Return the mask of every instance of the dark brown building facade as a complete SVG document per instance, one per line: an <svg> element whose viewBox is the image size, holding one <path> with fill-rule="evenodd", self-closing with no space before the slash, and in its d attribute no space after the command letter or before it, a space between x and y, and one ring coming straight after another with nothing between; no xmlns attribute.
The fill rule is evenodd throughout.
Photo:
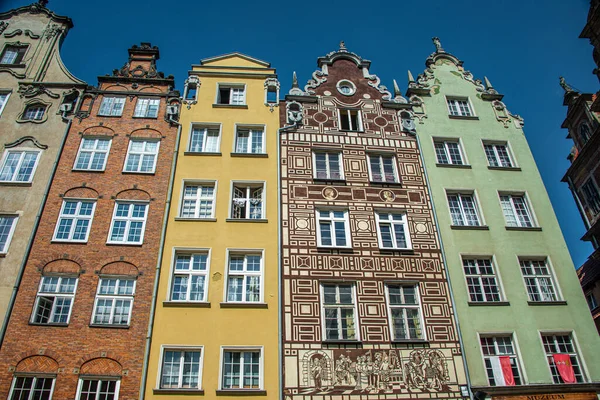
<svg viewBox="0 0 600 400"><path fill-rule="evenodd" d="M329 399L362 398L459 398L465 374L433 212L413 123L411 106L395 86L395 97L369 72L370 62L347 50L342 42L340 49L318 59L319 68L303 90L298 87L296 78L281 110L280 157L281 162L282 300L284 395L293 398L325 397Z"/></svg>
<svg viewBox="0 0 600 400"><path fill-rule="evenodd" d="M159 247L177 132L178 93L173 91L174 79L155 70L160 51L147 42L129 49L129 59L122 68L99 78L99 87L87 89L70 127L20 285L0 353L0 398L21 399L131 399L138 399Z"/></svg>

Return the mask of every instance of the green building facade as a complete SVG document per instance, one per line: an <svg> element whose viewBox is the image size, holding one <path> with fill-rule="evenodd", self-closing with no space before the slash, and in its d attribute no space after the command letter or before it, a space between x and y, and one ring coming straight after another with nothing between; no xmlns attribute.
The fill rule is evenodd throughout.
<svg viewBox="0 0 600 400"><path fill-rule="evenodd" d="M472 390L483 392L494 398L564 394L568 398L577 392L577 398L595 399L600 385L600 341L590 318L574 267L548 196L523 132L523 120L508 111L500 95L486 78L483 83L463 68L461 61L443 49L438 38L433 38L437 50L426 59L426 71L415 80L410 72L407 96L414 105L413 116L427 172L448 269Z"/></svg>

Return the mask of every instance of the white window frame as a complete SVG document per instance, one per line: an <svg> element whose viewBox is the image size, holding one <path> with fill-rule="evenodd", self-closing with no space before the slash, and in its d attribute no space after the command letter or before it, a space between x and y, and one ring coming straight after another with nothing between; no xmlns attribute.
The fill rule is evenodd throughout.
<svg viewBox="0 0 600 400"><path fill-rule="evenodd" d="M72 313L79 280L77 276L66 276L42 275L39 283L34 306L30 320L30 323L42 325L68 325L70 321L70 317ZM55 316L57 298L65 299L66 298L70 299L70 304L66 322L56 322L52 321ZM48 322L36 322L36 317L38 313L38 309L40 306L40 297L52 297L53 299L49 317L48 318ZM57 291L51 292L43 292L41 291L46 278L50 279L54 278L58 279L56 286ZM75 279L73 293L60 292L59 290L62 284L63 279Z"/></svg>
<svg viewBox="0 0 600 400"><path fill-rule="evenodd" d="M247 105L247 89L246 84L242 83L217 83L217 89L215 101L215 105L232 105L234 106ZM242 102L233 103L233 90L242 88ZM220 102L221 98L221 89L229 89L229 102L227 103Z"/></svg>
<svg viewBox="0 0 600 400"><path fill-rule="evenodd" d="M15 374L12 380L9 393L8 400L13 400L15 389L16 383L19 378L27 379L28 378L32 378L32 384L29 390L29 395L26 397L19 397L20 399L25 400L33 400L36 393L40 393L31 389L35 388L36 384L39 379L51 379L52 383L50 391L48 398L50 400L52 399L54 389L56 381L56 376L54 375L38 374L34 376L29 375L25 375Z"/></svg>
<svg viewBox="0 0 600 400"><path fill-rule="evenodd" d="M560 331L556 332L540 331L540 341L547 360L547 366L554 384L565 384L558 373L558 378L562 380L556 383L555 375L550 364L550 359L552 358L552 354L569 354L571 361L574 357L580 371L581 381L577 380L577 375L575 375L576 380L576 384L586 383L589 382L586 367L584 363L583 358L580 354L579 347L574 332L570 332ZM560 350L557 339L557 336L568 336L570 340L570 344L574 351L572 352L548 352L544 342L544 337L552 337L552 344Z"/></svg>
<svg viewBox="0 0 600 400"><path fill-rule="evenodd" d="M519 374L520 383L518 385L515 379L515 386L522 386L528 384L525 374L525 371L521 362L522 356L520 352L516 336L513 332L492 332L488 333L478 333L478 343L482 359L483 371L485 372L487 381L489 386L498 387L503 387L495 384L491 384L487 371L486 358L492 356L508 356L515 361L515 364ZM499 349L497 341L498 337L509 338L513 349L513 353L507 354L499 354ZM495 354L486 356L483 351L481 343L481 338L489 338L493 339Z"/></svg>
<svg viewBox="0 0 600 400"><path fill-rule="evenodd" d="M454 117L466 117L468 118L477 116L475 112L472 104L469 97L465 96L445 96L447 109L449 116ZM465 102L467 106L468 113L461 109L459 102Z"/></svg>
<svg viewBox="0 0 600 400"><path fill-rule="evenodd" d="M222 125L217 123L192 123L191 126L189 135L188 152L193 153L206 153L211 154L220 153L221 142L222 132ZM196 150L192 148L194 130L203 131L202 144L202 150ZM215 127L218 132L216 140L216 147L215 151L207 151L208 134L210 131L215 132Z"/></svg>
<svg viewBox="0 0 600 400"><path fill-rule="evenodd" d="M17 223L18 223L19 215L15 214L0 214L0 219L12 219L11 225L8 231L7 237L5 243L4 241L4 245L0 247L0 254L5 254L7 253L10 246L11 241L15 231Z"/></svg>
<svg viewBox="0 0 600 400"><path fill-rule="evenodd" d="M407 212L399 212L393 209L383 210L375 212L376 220L376 224L378 240L380 249L389 250L411 250L412 246L409 229L407 216ZM396 231L393 229L395 225L401 225L403 230L406 247L397 247ZM390 226L390 234L392 241L392 246L384 246L381 227L382 224ZM401 220L394 219L393 216L400 216ZM387 218L383 219L384 214Z"/></svg>
<svg viewBox="0 0 600 400"><path fill-rule="evenodd" d="M172 302L201 303L207 302L208 296L209 283L211 259L211 248L174 248L173 257L171 263L171 273L169 279L169 289L167 301ZM189 268L186 270L176 270L178 256L190 256L190 266L193 262L192 258L199 255L206 255L206 266L205 270L194 270ZM192 276L204 276L204 291L203 298L199 300L190 300L191 285L190 282ZM186 298L185 300L173 298L175 281L176 276L186 276L188 280L186 291Z"/></svg>
<svg viewBox="0 0 600 400"><path fill-rule="evenodd" d="M361 109L346 108L342 109L338 108L338 112L339 130L342 131L356 132L360 132L364 131L363 126ZM356 112L357 116L357 126L355 127L353 126L351 116L352 112ZM342 126L342 116L348 118L348 123L349 129L344 129Z"/></svg>
<svg viewBox="0 0 600 400"><path fill-rule="evenodd" d="M344 174L343 159L342 152L331 151L325 150L316 150L312 152L313 170L313 179L334 180L344 180L345 178ZM325 172L326 177L319 177L319 171L317 168L317 154L324 154L326 167ZM339 168L339 171L332 171L332 158L337 156ZM337 172L339 175L339 177L333 177L332 174Z"/></svg>
<svg viewBox="0 0 600 400"><path fill-rule="evenodd" d="M0 176L4 169L7 161L10 154L20 153L16 168L12 175L10 179L4 179L0 181L0 182L23 183L31 183L35 174L39 161L41 157L41 150L23 149L9 149L4 152L2 159L0 163ZM20 174L20 171L23 166L24 159L26 154L31 154L35 153L36 158L30 174L27 180L17 180Z"/></svg>
<svg viewBox="0 0 600 400"><path fill-rule="evenodd" d="M122 116L125 106L126 98L121 96L110 96L104 95L98 111L98 116ZM104 107L109 107L108 113L102 113ZM115 105L120 105L120 108L115 108ZM106 106L105 103L109 103Z"/></svg>
<svg viewBox="0 0 600 400"><path fill-rule="evenodd" d="M149 202L125 200L116 200L115 203L108 235L107 243L114 244L143 244L145 232L145 228L149 212ZM126 221L124 236L124 240L122 241L112 240L111 237L116 219ZM136 242L131 242L126 239L130 230L131 222L142 222L140 240ZM124 217L117 217L116 215L119 204L128 204L132 206L128 212L128 216ZM144 218L132 217L131 215L135 205L144 205L145 209Z"/></svg>
<svg viewBox="0 0 600 400"><path fill-rule="evenodd" d="M187 180L183 182L178 218L189 219L215 219L216 209L217 181L195 181ZM200 204L203 201L212 201L210 216L199 216ZM194 201L194 216L184 216L183 214L185 201ZM186 187L198 186L198 190L196 196L186 195ZM202 196L202 187L212 187L213 191L212 196Z"/></svg>
<svg viewBox="0 0 600 400"><path fill-rule="evenodd" d="M231 390L255 391L264 390L264 346L221 346L220 351L219 381L218 390L226 391ZM224 387L224 370L225 352L244 353L258 352L259 352L259 388L245 388L241 387L227 388ZM244 368L240 368L240 372L239 379L243 386L244 373ZM239 365L243 365L243 361L242 363Z"/></svg>
<svg viewBox="0 0 600 400"><path fill-rule="evenodd" d="M488 163L488 166L492 168L517 168L514 155L513 156L512 150L508 142L501 142L497 141L483 140L482 143L484 154ZM509 165L503 165L502 157L501 157L497 147L504 147L509 161ZM489 146L491 146L493 154L488 153L487 148ZM490 159L493 155L493 162L497 165L492 165L492 161Z"/></svg>
<svg viewBox="0 0 600 400"><path fill-rule="evenodd" d="M398 171L397 159L395 154L387 153L372 153L367 155L367 162L370 182L379 183L400 183ZM394 174L393 180L387 180L383 162L384 158L391 158L392 160L393 176ZM381 178L380 180L376 180L373 173L373 169L371 163L372 159L378 159L379 175L380 173Z"/></svg>
<svg viewBox="0 0 600 400"><path fill-rule="evenodd" d="M48 108L48 106L44 104L40 103L32 103L25 106L21 119L25 121L39 121L43 120L45 114ZM29 117L28 114L32 114Z"/></svg>
<svg viewBox="0 0 600 400"><path fill-rule="evenodd" d="M491 304L506 301L501 280L496 262L495 257L491 256L473 255L461 255L461 267L463 275L465 278L466 291L469 298L468 303L486 304ZM497 290L498 300L488 299L488 296L493 296L493 293L489 294L485 291L485 285L482 279L490 279L494 278L494 285ZM492 274L485 274L481 272L481 267L487 267L486 265L482 265L479 261L486 261L489 260L492 271ZM477 269L477 274L468 274L465 270L465 262L469 261L473 261L475 265L468 265ZM470 289L469 278L476 279L477 281L477 286L481 292L472 294ZM472 295L482 295L483 300L472 299Z"/></svg>
<svg viewBox="0 0 600 400"><path fill-rule="evenodd" d="M427 340L425 321L423 316L422 303L419 284L415 282L387 282L385 286L386 301L388 314L388 320L391 336L393 341L422 341ZM414 337L402 338L396 337L393 321L392 310L394 309L400 309L404 310L409 309L416 309L418 312L418 317L421 333L420 337ZM389 287L392 286L397 286L402 288L407 287L413 287L415 290L416 304L397 304L393 305L390 298ZM406 327L408 327L408 317L405 311L402 317ZM402 289L402 297L404 297L404 292ZM409 334L409 330L407 328L407 334Z"/></svg>
<svg viewBox="0 0 600 400"><path fill-rule="evenodd" d="M350 229L349 212L347 209L343 210L324 208L318 208L316 211L316 226L318 247L337 248L352 248ZM337 245L337 239L335 235L335 228L334 226L335 222L343 222L344 224L346 245ZM332 244L330 245L323 244L320 227L322 222L329 223L330 227L331 239ZM342 218L334 216L333 212L342 212L345 214ZM328 217L322 217L319 213L324 212L330 213Z"/></svg>
<svg viewBox="0 0 600 400"><path fill-rule="evenodd" d="M590 311L593 310L599 306L598 302L593 292L592 291L588 291L590 292L585 293L586 303L587 301L588 306L590 309Z"/></svg>
<svg viewBox="0 0 600 400"><path fill-rule="evenodd" d="M193 390L202 390L203 363L204 361L204 346L174 345L161 345L160 351L159 370L158 368L156 388L158 389L171 390L186 390L184 391ZM180 362L177 387L165 387L162 382L165 358L165 354L167 351L182 352ZM183 381L183 375L184 361L181 359L185 357L185 352L191 353L192 352L200 352L199 362L198 382L198 387L191 387L183 386L182 379Z"/></svg>
<svg viewBox="0 0 600 400"><path fill-rule="evenodd" d="M0 99L2 96L6 96L3 101L0 101L0 116L1 116L3 111L7 104L10 97L11 93L10 91L0 91Z"/></svg>
<svg viewBox="0 0 600 400"><path fill-rule="evenodd" d="M79 400L81 398L83 387L83 381L99 381L98 385L94 399L96 400L100 399L100 391L102 387L102 383L107 382L116 382L115 387L114 396L114 400L118 400L119 396L120 385L121 379L114 377L95 377L97 376L92 377L80 376L78 383L77 392L75 400Z"/></svg>
<svg viewBox="0 0 600 400"><path fill-rule="evenodd" d="M262 220L266 218L266 181L231 181L231 185L229 207L229 213L230 219L239 220ZM261 196L260 200L261 204L261 213L260 218L252 218L251 208L250 206L252 201L257 201L260 199L252 197L252 193L257 189L261 189ZM234 217L235 210L234 203L237 199L240 206L245 203L244 216L238 217ZM244 192L244 197L236 197L235 191L237 189Z"/></svg>
<svg viewBox="0 0 600 400"><path fill-rule="evenodd" d="M554 272L554 270L548 257L518 256L519 268L528 297L528 301L533 302L553 302L562 301L561 293ZM547 271L547 274L526 274L523 270L523 263L543 263ZM540 285L540 278L549 280L553 294L554 299L544 299L544 295L542 289L542 285ZM529 290L527 280L528 278L535 280L535 287L537 292L533 294L541 298L538 300L534 300ZM529 268L532 269L531 265Z"/></svg>
<svg viewBox="0 0 600 400"><path fill-rule="evenodd" d="M468 165L465 153L460 138L447 138L433 137L433 143L434 151L436 158L436 164L443 165L459 165L464 166ZM456 144L459 154L460 160L455 160L453 156L452 158L449 143ZM443 146L444 155L447 161L446 163L441 161L438 155L438 144Z"/></svg>
<svg viewBox="0 0 600 400"><path fill-rule="evenodd" d="M95 213L96 204L97 204L96 200L90 199L86 199L64 198L60 210L55 227L54 234L52 240L59 242L72 242L85 243L88 241ZM89 221L84 239L77 240L73 238L77 225L78 221L85 221ZM59 228L63 219L71 219L73 222L69 230L68 238L58 238ZM79 215L83 203L92 203L92 211L90 215ZM76 202L76 214L64 214L65 206L70 202Z"/></svg>
<svg viewBox="0 0 600 400"><path fill-rule="evenodd" d="M233 145L233 154L267 154L266 149L266 125L236 124L235 124L235 139ZM248 131L248 137L245 149L239 149L238 143L240 131ZM252 151L252 142L257 134L260 134L261 145L261 152L256 152Z"/></svg>
<svg viewBox="0 0 600 400"><path fill-rule="evenodd" d="M463 226L467 227L480 226L485 226L484 222L483 217L476 193L473 191L446 191L446 197L449 213L450 218L451 226ZM456 224L452 217L452 208L450 202L449 196L457 196L458 200L460 214L463 224ZM467 214L465 211L465 204L462 200L467 197L471 197L475 213L475 215L477 218L476 224L471 224L469 219L467 218Z"/></svg>
<svg viewBox="0 0 600 400"><path fill-rule="evenodd" d="M534 214L532 206L530 202L526 193L517 193L499 192L499 198L501 209L505 219L507 227L532 228L538 227L537 221ZM530 221L529 227L526 223L522 222L518 214L513 200L515 197L519 197L523 199L523 203L525 207L525 210ZM503 204L503 197L509 197L510 206L511 208L512 216L515 220L515 223L509 222L508 217L505 211Z"/></svg>
<svg viewBox="0 0 600 400"><path fill-rule="evenodd" d="M264 304L265 281L264 277L265 273L265 262L264 249L228 249L226 251L226 258L224 288L224 303L229 303L238 304L242 303L247 304ZM229 300L229 279L234 276L237 277L242 277L242 292L241 294L242 300ZM247 292L247 288L246 279L250 277L259 277L259 299L256 301L246 300ZM248 263L247 256L260 256L260 271L247 271L247 265ZM230 271L230 262L232 257L244 257L242 271Z"/></svg>
<svg viewBox="0 0 600 400"><path fill-rule="evenodd" d="M360 341L360 331L358 314L357 303L356 284L353 282L329 282L325 281L320 283L320 290L321 332L322 341L353 341L351 342ZM340 338L341 333L343 337L343 328L341 322L341 309L353 309L353 318L355 337L346 339ZM338 323L338 327L337 331L338 335L338 339L330 339L327 337L326 314L326 309L337 309L338 313L336 317ZM352 294L352 305L342 304L339 301L339 286L350 286ZM324 286L336 286L336 304L325 304L325 291Z"/></svg>
<svg viewBox="0 0 600 400"><path fill-rule="evenodd" d="M109 154L111 149L112 143L112 137L96 137L84 136L81 140L77 155L73 166L73 170L90 171L105 171L106 166ZM91 168L92 163L96 154L104 154L104 158L103 163L101 168L97 169ZM83 153L90 153L90 157L85 168L77 167L80 157ZM108 146L106 150L97 148L99 141L108 141ZM87 141L94 141L94 149L84 149L84 143Z"/></svg>
<svg viewBox="0 0 600 400"><path fill-rule="evenodd" d="M153 98L141 97L137 99L133 117L136 118L157 118L158 116L161 103L161 98Z"/></svg>
<svg viewBox="0 0 600 400"><path fill-rule="evenodd" d="M98 282L91 322L92 325L107 326L131 326L131 318L137 284L137 279L133 277L119 276L101 276ZM118 324L114 323L116 304L117 300L123 300L130 301L129 312L127 316L127 324ZM112 301L108 323L95 321L97 314L98 300L112 300ZM116 280L115 293L100 293L103 281L107 280ZM119 290L123 281L133 281L132 294L119 294Z"/></svg>
<svg viewBox="0 0 600 400"><path fill-rule="evenodd" d="M160 150L160 140L153 139L149 139L131 138L129 142L128 147L127 153L125 161L123 168L123 172L129 173L150 174L155 173L159 154ZM151 170L147 171L142 171L141 168L142 167L144 158L148 156L154 156L154 161ZM129 160L132 154L139 155L140 156L135 170L128 170ZM135 142L139 142L143 143L143 150L134 152L132 153L132 144ZM147 143L156 143L156 151L154 152L146 150Z"/></svg>

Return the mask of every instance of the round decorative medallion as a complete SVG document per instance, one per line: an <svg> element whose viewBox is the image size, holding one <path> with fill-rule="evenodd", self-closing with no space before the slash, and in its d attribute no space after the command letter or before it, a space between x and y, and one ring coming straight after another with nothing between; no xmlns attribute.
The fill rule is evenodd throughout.
<svg viewBox="0 0 600 400"><path fill-rule="evenodd" d="M313 117L314 120L319 123L323 123L327 121L328 118L327 115L321 112L317 112Z"/></svg>
<svg viewBox="0 0 600 400"><path fill-rule="evenodd" d="M369 224L368 222L364 220L361 220L357 222L357 226L358 230L363 231L367 231L369 228Z"/></svg>
<svg viewBox="0 0 600 400"><path fill-rule="evenodd" d="M332 200L336 199L338 197L338 193L336 189L332 187L327 187L323 189L322 194L325 199Z"/></svg>
<svg viewBox="0 0 600 400"><path fill-rule="evenodd" d="M415 226L416 231L420 233L424 233L427 232L427 226L425 224L421 223L417 223Z"/></svg>
<svg viewBox="0 0 600 400"><path fill-rule="evenodd" d="M374 121L375 124L380 127L385 127L388 123L388 122L384 117L380 116L379 116L375 118Z"/></svg>
<svg viewBox="0 0 600 400"><path fill-rule="evenodd" d="M336 86L338 91L342 94L346 96L352 96L356 91L356 87L353 82L352 82L348 80L339 80Z"/></svg>
<svg viewBox="0 0 600 400"><path fill-rule="evenodd" d="M329 96L333 93L329 91L328 91L324 91L324 95L327 96Z"/></svg>
<svg viewBox="0 0 600 400"><path fill-rule="evenodd" d="M308 226L308 221L305 219L299 219L296 221L296 225L297 229L306 229Z"/></svg>
<svg viewBox="0 0 600 400"><path fill-rule="evenodd" d="M396 197L394 193L390 190L387 189L383 190L379 193L381 199L386 202L392 202L394 201Z"/></svg>

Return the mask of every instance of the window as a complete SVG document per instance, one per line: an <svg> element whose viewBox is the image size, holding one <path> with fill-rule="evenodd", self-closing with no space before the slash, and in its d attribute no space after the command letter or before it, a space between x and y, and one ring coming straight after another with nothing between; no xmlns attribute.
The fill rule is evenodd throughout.
<svg viewBox="0 0 600 400"><path fill-rule="evenodd" d="M581 190L584 199L593 216L594 216L600 213L600 193L593 179L591 177L581 186Z"/></svg>
<svg viewBox="0 0 600 400"><path fill-rule="evenodd" d="M138 99L134 113L134 117L157 118L160 104L160 99L147 99L142 98Z"/></svg>
<svg viewBox="0 0 600 400"><path fill-rule="evenodd" d="M272 86L268 86L266 89L266 103L269 104L278 104L279 100L279 89L276 87Z"/></svg>
<svg viewBox="0 0 600 400"><path fill-rule="evenodd" d="M464 116L469 117L474 116L468 98L447 98L447 103L450 116Z"/></svg>
<svg viewBox="0 0 600 400"><path fill-rule="evenodd" d="M551 301L555 301L559 300L554 287L552 275L546 259L543 260L520 260L520 267L525 283L530 301L538 302Z"/></svg>
<svg viewBox="0 0 600 400"><path fill-rule="evenodd" d="M183 201L181 208L180 215L181 218L213 218L215 209L215 196L216 192L214 183L204 183L200 184L185 184L184 188Z"/></svg>
<svg viewBox="0 0 600 400"><path fill-rule="evenodd" d="M10 396L10 400L51 400L55 381L54 377L20 376L15 376L13 382Z"/></svg>
<svg viewBox="0 0 600 400"><path fill-rule="evenodd" d="M252 127L254 128L237 127L236 132L235 153L260 154L265 154L264 135L264 127Z"/></svg>
<svg viewBox="0 0 600 400"><path fill-rule="evenodd" d="M325 340L357 340L357 332L355 320L355 312L353 284L323 284L321 288L322 289L323 319L324 317Z"/></svg>
<svg viewBox="0 0 600 400"><path fill-rule="evenodd" d="M162 361L160 384L160 388L169 389L201 389L201 369L203 361L202 358L202 348L196 348L194 349L164 349Z"/></svg>
<svg viewBox="0 0 600 400"><path fill-rule="evenodd" d="M104 171L111 144L111 139L101 138L87 138L83 137L81 142L75 163L74 169L85 170Z"/></svg>
<svg viewBox="0 0 600 400"><path fill-rule="evenodd" d="M511 336L480 337L480 342L489 383L490 386L510 386L522 384L518 360Z"/></svg>
<svg viewBox="0 0 600 400"><path fill-rule="evenodd" d="M362 124L360 112L359 110L339 109L340 127L341 130L352 131L362 131Z"/></svg>
<svg viewBox="0 0 600 400"><path fill-rule="evenodd" d="M27 50L27 46L23 46L7 45L4 49L0 58L0 64L21 64L23 60L25 54Z"/></svg>
<svg viewBox="0 0 600 400"><path fill-rule="evenodd" d="M341 80L337 82L336 86L338 91L342 94L346 96L350 96L354 94L356 91L356 87L351 81L345 80Z"/></svg>
<svg viewBox="0 0 600 400"><path fill-rule="evenodd" d="M411 249L410 237L408 229L407 218L406 214L377 213L376 218L378 230L379 244L380 248L393 249Z"/></svg>
<svg viewBox="0 0 600 400"><path fill-rule="evenodd" d="M2 112L8 101L8 99L10 95L10 93L4 93L0 92L0 114L1 116Z"/></svg>
<svg viewBox="0 0 600 400"><path fill-rule="evenodd" d="M107 97L105 96L100 106L99 115L104 116L121 116L122 114L125 102L125 97Z"/></svg>
<svg viewBox="0 0 600 400"><path fill-rule="evenodd" d="M514 167L508 148L506 144L496 144L484 143L484 150L490 167Z"/></svg>
<svg viewBox="0 0 600 400"><path fill-rule="evenodd" d="M221 388L225 390L230 389L261 389L262 385L262 379L261 375L262 369L262 364L261 349L246 349L242 350L236 349L223 349L223 356L222 375Z"/></svg>
<svg viewBox="0 0 600 400"><path fill-rule="evenodd" d="M245 105L245 87L238 85L226 85L218 84L218 91L217 104L228 105Z"/></svg>
<svg viewBox="0 0 600 400"><path fill-rule="evenodd" d="M392 155L383 155L372 154L368 155L369 163L370 180L373 182L378 182L395 183L399 182L395 157Z"/></svg>
<svg viewBox="0 0 600 400"><path fill-rule="evenodd" d="M585 380L577 352L570 334L542 334L542 340L547 359L551 372L554 383L583 383Z"/></svg>
<svg viewBox="0 0 600 400"><path fill-rule="evenodd" d="M594 310L598 305L597 301L593 293L587 293L585 297L590 310Z"/></svg>
<svg viewBox="0 0 600 400"><path fill-rule="evenodd" d="M589 139L590 139L592 134L591 129L588 123L584 121L579 126L579 135L582 145L586 144Z"/></svg>
<svg viewBox="0 0 600 400"><path fill-rule="evenodd" d="M18 217L16 216L4 215L0 215L0 254L3 254L7 252L13 235Z"/></svg>
<svg viewBox="0 0 600 400"><path fill-rule="evenodd" d="M136 244L141 244L143 241L147 212L148 204L117 202L115 206L108 243Z"/></svg>
<svg viewBox="0 0 600 400"><path fill-rule="evenodd" d="M236 219L264 219L264 196L263 184L239 183L233 183L233 190L231 214L231 218Z"/></svg>
<svg viewBox="0 0 600 400"><path fill-rule="evenodd" d="M43 276L41 280L36 300L32 322L42 324L68 324L70 316L78 279L74 277Z"/></svg>
<svg viewBox="0 0 600 400"><path fill-rule="evenodd" d="M32 121L39 121L43 119L44 114L46 110L46 106L45 105L37 104L31 104L26 107L22 118L23 120Z"/></svg>
<svg viewBox="0 0 600 400"><path fill-rule="evenodd" d="M215 153L219 152L219 134L220 130L219 126L193 126L190 138L189 152L194 152Z"/></svg>
<svg viewBox="0 0 600 400"><path fill-rule="evenodd" d="M199 81L195 76L193 80L192 81L192 77L190 77L186 80L185 84L184 95L184 100L189 101L195 101L196 99L198 87L198 83Z"/></svg>
<svg viewBox="0 0 600 400"><path fill-rule="evenodd" d="M92 318L93 324L98 324L121 325L125 326L130 324L131 314L135 291L136 279L112 278L101 278L99 282L97 294L95 302L94 313Z"/></svg>
<svg viewBox="0 0 600 400"><path fill-rule="evenodd" d="M477 205L473 194L452 193L447 195L448 202L453 226L480 226L481 224Z"/></svg>
<svg viewBox="0 0 600 400"><path fill-rule="evenodd" d="M114 379L80 379L77 400L117 400L120 384L120 380L112 378Z"/></svg>
<svg viewBox="0 0 600 400"><path fill-rule="evenodd" d="M422 326L420 304L418 286L414 285L387 285L388 302L392 333L394 340L424 339L424 332Z"/></svg>
<svg viewBox="0 0 600 400"><path fill-rule="evenodd" d="M437 161L438 164L464 165L464 164L459 141L449 140L441 141L443 140L435 140L434 144Z"/></svg>
<svg viewBox="0 0 600 400"><path fill-rule="evenodd" d="M175 259L171 295L170 301L193 301L202 302L206 301L206 297L207 292L206 288L207 284L208 262L208 253L194 253L190 254L176 254Z"/></svg>
<svg viewBox="0 0 600 400"><path fill-rule="evenodd" d="M501 206L508 226L513 227L533 227L534 223L532 218L524 195L500 195Z"/></svg>
<svg viewBox="0 0 600 400"><path fill-rule="evenodd" d="M472 302L500 302L502 298L498 283L493 266L493 262L491 258L481 258L477 259L463 259L463 268L466 279L470 300Z"/></svg>
<svg viewBox="0 0 600 400"><path fill-rule="evenodd" d="M61 209L56 226L53 240L81 242L87 242L92 221L95 209L96 201L70 200L64 200Z"/></svg>
<svg viewBox="0 0 600 400"><path fill-rule="evenodd" d="M325 152L315 152L313 156L315 168L315 178L318 179L340 180L344 179L341 157L341 153Z"/></svg>
<svg viewBox="0 0 600 400"><path fill-rule="evenodd" d="M125 164L124 172L130 172L151 173L155 172L157 157L159 149L159 141L140 140L132 139L129 143L129 147Z"/></svg>
<svg viewBox="0 0 600 400"><path fill-rule="evenodd" d="M262 296L261 286L262 286L262 254L247 254L233 253L229 255L227 281L227 302L261 302Z"/></svg>
<svg viewBox="0 0 600 400"><path fill-rule="evenodd" d="M0 167L0 181L5 182L31 182L40 156L40 151L14 151L10 150L5 153L4 158Z"/></svg>
<svg viewBox="0 0 600 400"><path fill-rule="evenodd" d="M317 223L318 227L317 232L319 246L332 247L350 247L350 237L348 215L348 211L322 210L317 210Z"/></svg>

